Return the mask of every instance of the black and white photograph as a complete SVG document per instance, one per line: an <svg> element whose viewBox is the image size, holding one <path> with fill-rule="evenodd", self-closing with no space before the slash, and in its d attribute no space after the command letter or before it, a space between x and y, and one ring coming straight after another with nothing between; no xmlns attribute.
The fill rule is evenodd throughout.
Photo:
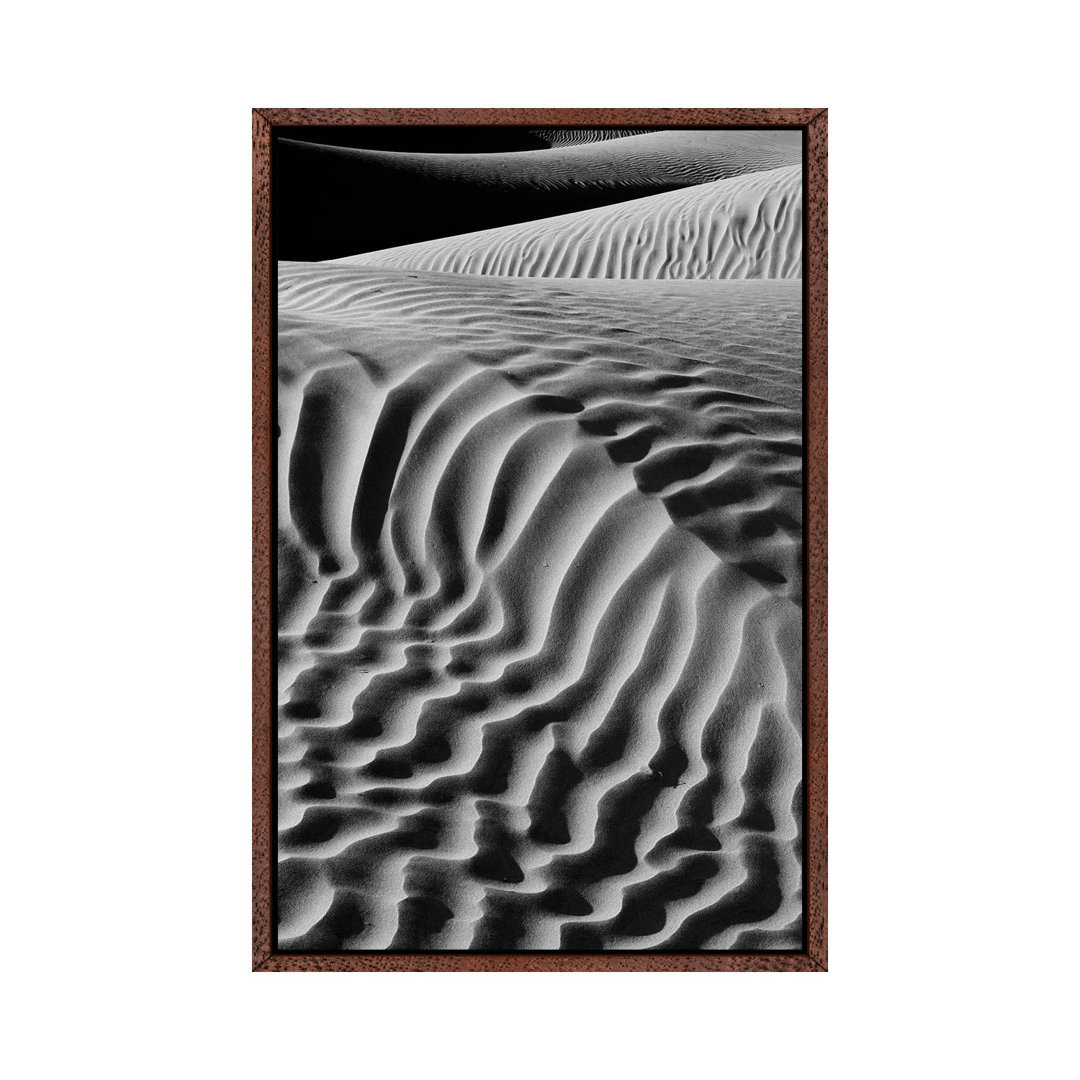
<svg viewBox="0 0 1080 1080"><path fill-rule="evenodd" d="M797 128L315 126L274 126L272 230L276 268L276 949L287 952L798 952L804 950L804 132Z"/></svg>
<svg viewBox="0 0 1080 1080"><path fill-rule="evenodd" d="M1076 529L1076 286L1080 225L1069 211L1076 40L1067 5L853 4L511 4L201 3L177 8L109 0L6 9L4 482L4 1010L3 1071L17 1080L305 1080L312 1076L465 1079L497 1069L522 1080L736 1076L739 1080L1055 1080L1075 1074L1077 712L1072 693L1080 593L1068 556Z"/></svg>

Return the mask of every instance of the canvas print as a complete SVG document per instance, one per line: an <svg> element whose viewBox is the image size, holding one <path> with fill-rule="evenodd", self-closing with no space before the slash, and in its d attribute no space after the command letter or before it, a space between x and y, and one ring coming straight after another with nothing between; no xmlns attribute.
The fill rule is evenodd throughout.
<svg viewBox="0 0 1080 1080"><path fill-rule="evenodd" d="M274 129L273 240L277 274L276 505L277 732L276 947L283 952L800 951L804 946L803 132L797 129L654 129L320 126Z"/></svg>

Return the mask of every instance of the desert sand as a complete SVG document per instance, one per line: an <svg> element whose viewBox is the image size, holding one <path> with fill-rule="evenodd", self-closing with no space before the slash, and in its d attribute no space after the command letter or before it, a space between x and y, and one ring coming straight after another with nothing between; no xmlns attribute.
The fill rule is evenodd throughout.
<svg viewBox="0 0 1080 1080"><path fill-rule="evenodd" d="M702 166L693 185L563 215L323 261L280 262L278 349L279 948L309 950L605 950L793 949L801 947L802 411L801 170L785 162L716 178ZM567 143L506 158L577 154L603 164L611 147L642 146L618 159L632 189L656 144L670 157L708 162L685 131Z"/></svg>
<svg viewBox="0 0 1080 1080"><path fill-rule="evenodd" d="M654 279L686 279L801 278L801 165L748 174L596 209L395 248L342 260L351 264L517 277L595 278L629 280Z"/></svg>

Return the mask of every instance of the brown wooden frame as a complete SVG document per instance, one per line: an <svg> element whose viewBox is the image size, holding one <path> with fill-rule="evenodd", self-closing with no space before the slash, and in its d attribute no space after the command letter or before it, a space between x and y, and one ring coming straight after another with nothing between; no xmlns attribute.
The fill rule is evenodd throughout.
<svg viewBox="0 0 1080 1080"><path fill-rule="evenodd" d="M253 109L253 250L252 273L253 356L253 592L253 850L252 969L262 971L827 971L827 109L280 109ZM273 738L274 710L271 588L273 447L274 308L271 233L271 142L276 125L488 125L649 127L660 126L796 127L804 131L806 212L804 265L805 391L807 520L805 526L807 620L805 745L806 835L805 953L508 953L359 953L317 954L275 953L273 946Z"/></svg>

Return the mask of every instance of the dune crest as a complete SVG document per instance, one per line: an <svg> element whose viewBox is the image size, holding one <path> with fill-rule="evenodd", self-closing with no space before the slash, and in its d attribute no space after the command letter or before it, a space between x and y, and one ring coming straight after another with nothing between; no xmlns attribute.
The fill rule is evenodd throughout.
<svg viewBox="0 0 1080 1080"><path fill-rule="evenodd" d="M412 174L427 176L447 184L465 181L492 187L540 190L574 186L579 187L642 188L656 186L680 187L801 163L801 137L794 131L713 131L687 129L624 135L613 139L572 137L546 151L514 151L485 154L425 153L331 146L288 139L279 140L283 152L350 162L355 168L388 169L402 177Z"/></svg>
<svg viewBox="0 0 1080 1080"><path fill-rule="evenodd" d="M648 279L694 279L797 278L801 276L802 193L800 166L788 166L573 214L358 255L338 261L347 264L453 273L524 277Z"/></svg>

